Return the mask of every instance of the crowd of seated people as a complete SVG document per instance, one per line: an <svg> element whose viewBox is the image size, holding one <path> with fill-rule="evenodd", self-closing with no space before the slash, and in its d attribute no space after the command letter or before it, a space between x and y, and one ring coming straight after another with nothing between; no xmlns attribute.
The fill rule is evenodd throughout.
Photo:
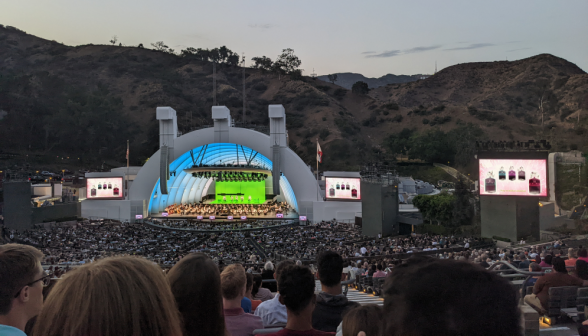
<svg viewBox="0 0 588 336"><path fill-rule="evenodd" d="M19 232L15 230L9 230L8 241L28 244L39 247L45 255L44 264L51 265L81 265L110 256L121 255L140 255L161 264L175 264L181 256L189 253L196 243L210 236L204 233L180 232L141 225L124 223L109 224L102 222L92 222L82 221L75 225L69 226L30 229Z"/></svg>
<svg viewBox="0 0 588 336"><path fill-rule="evenodd" d="M314 274L309 268L290 261L281 261L276 268L277 293L273 298L260 303L253 313L246 313L242 303L248 296L247 273L239 263L220 268L208 256L199 253L189 254L173 266L166 275L157 265L141 257L111 257L83 265L68 273L59 280L51 283L41 267L42 253L31 246L16 244L0 245L0 335L66 336L83 335L142 335L151 336L178 335L249 336L257 334L263 328L280 327L272 336L306 335L311 336L335 335L336 330L343 336L400 335L482 335L521 336L520 315L516 291L507 280L472 263L418 256L412 257L397 267L385 280L383 307L358 305L347 300L340 294L344 260L336 252L321 254L318 259L318 274ZM315 275L319 278L322 290L316 294Z"/></svg>
<svg viewBox="0 0 588 336"><path fill-rule="evenodd" d="M261 219L242 221L220 222L204 222L186 219L179 220L169 219L161 221L156 219L151 222L154 224L172 228L215 231L220 230L231 230L250 229L261 228L284 225L290 225L296 222L293 219L287 220L265 220Z"/></svg>
<svg viewBox="0 0 588 336"><path fill-rule="evenodd" d="M22 231L8 230L7 241L29 244L39 247L46 256L44 264L56 266L57 273L63 272L66 265L81 265L110 256L121 255L139 255L164 265L173 265L183 256L193 252L204 252L217 262L231 263L235 262L263 264L268 260L274 260L279 257L312 262L323 251L329 250L337 252L345 258L381 257L392 260L395 252L406 251L426 251L431 246L450 247L465 243L448 237L421 235L409 238L381 239L369 239L361 234L361 228L342 225L335 222L323 222L301 226L285 226L277 228L264 228L254 231L238 231L233 224L226 224L226 232L219 233L193 232L154 227L146 225L100 221L81 221L75 226L49 226ZM263 227L264 220L258 220ZM170 220L167 224L178 223ZM185 225L181 224L177 228L181 228Z"/></svg>
<svg viewBox="0 0 588 336"><path fill-rule="evenodd" d="M282 214L286 215L294 209L286 202L271 201L263 204L222 204L200 203L173 204L166 207L164 211L171 215L198 216L198 215L205 216L224 216L228 215L237 216L252 216L250 217L274 216L277 214Z"/></svg>

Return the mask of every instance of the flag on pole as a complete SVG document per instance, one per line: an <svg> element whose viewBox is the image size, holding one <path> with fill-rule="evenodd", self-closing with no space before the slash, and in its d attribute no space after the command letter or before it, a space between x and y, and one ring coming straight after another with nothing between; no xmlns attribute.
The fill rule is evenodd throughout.
<svg viewBox="0 0 588 336"><path fill-rule="evenodd" d="M322 157L323 153L319 143L318 142L317 140L317 161L320 163L322 163Z"/></svg>

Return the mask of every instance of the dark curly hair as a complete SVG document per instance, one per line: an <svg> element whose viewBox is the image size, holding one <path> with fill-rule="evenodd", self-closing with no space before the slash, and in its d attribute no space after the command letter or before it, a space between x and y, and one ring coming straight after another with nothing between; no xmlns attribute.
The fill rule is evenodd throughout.
<svg viewBox="0 0 588 336"><path fill-rule="evenodd" d="M516 336L521 335L519 310L516 290L508 281L496 274L488 271L477 265L451 260L443 260L421 257L411 257L406 264L399 265L386 280L384 288L384 326L383 335L457 335L464 336L469 335Z"/></svg>
<svg viewBox="0 0 588 336"><path fill-rule="evenodd" d="M278 288L280 296L288 310L297 315L309 305L314 298L315 282L312 272L307 267L294 265L292 266L288 266L281 271L278 283Z"/></svg>

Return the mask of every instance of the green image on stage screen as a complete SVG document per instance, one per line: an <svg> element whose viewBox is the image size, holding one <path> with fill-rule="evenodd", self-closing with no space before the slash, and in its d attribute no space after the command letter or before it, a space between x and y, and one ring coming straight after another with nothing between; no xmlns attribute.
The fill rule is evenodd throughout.
<svg viewBox="0 0 588 336"><path fill-rule="evenodd" d="M215 184L215 201L212 203L245 204L263 204L265 201L265 181L255 182L217 182ZM251 200L249 200L249 196L251 196ZM244 200L240 200L242 196ZM233 199L231 202L231 195Z"/></svg>

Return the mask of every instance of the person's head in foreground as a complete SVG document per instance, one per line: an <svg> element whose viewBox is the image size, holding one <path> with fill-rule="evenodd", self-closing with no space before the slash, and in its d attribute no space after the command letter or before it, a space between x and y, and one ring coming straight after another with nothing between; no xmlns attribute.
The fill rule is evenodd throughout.
<svg viewBox="0 0 588 336"><path fill-rule="evenodd" d="M317 275L321 283L322 287L333 287L338 286L339 292L341 289L341 282L343 278L343 260L341 256L337 253L333 251L325 251L320 254L317 258L317 264L318 266Z"/></svg>
<svg viewBox="0 0 588 336"><path fill-rule="evenodd" d="M184 335L200 335L221 336L225 334L225 324L223 314L223 309L221 292L220 275L218 268L214 261L204 254L200 253L195 253L182 258L168 273L167 277L178 308L183 318Z"/></svg>
<svg viewBox="0 0 588 336"><path fill-rule="evenodd" d="M552 264L553 266L553 270L557 271L555 272L565 273L567 274L568 273L567 269L565 265L565 261L559 257L555 257L557 258L553 258Z"/></svg>
<svg viewBox="0 0 588 336"><path fill-rule="evenodd" d="M227 303L231 302L235 307L230 308L241 307L241 301L245 295L247 279L245 270L243 268L240 264L231 264L225 268L221 274L221 290L224 303L224 308L227 309Z"/></svg>
<svg viewBox="0 0 588 336"><path fill-rule="evenodd" d="M316 300L315 295L315 283L314 276L308 268L303 266L290 265L281 270L278 282L278 287L280 294L279 301L286 306L288 318L285 331L278 335L287 334L287 331L308 331L312 330L312 315L315 305ZM319 335L321 332L316 331Z"/></svg>
<svg viewBox="0 0 588 336"><path fill-rule="evenodd" d="M363 305L350 310L344 315L342 323L342 332L343 336L356 336L363 331L367 335L374 335L379 336L381 331L382 317L382 308L376 305Z"/></svg>
<svg viewBox="0 0 588 336"><path fill-rule="evenodd" d="M437 335L467 336L471 335L516 336L521 334L516 290L507 280L474 264L450 260L443 260L425 257L412 257L404 264L398 266L389 278L387 277L384 288L384 301L383 334L392 336L397 335L408 336Z"/></svg>
<svg viewBox="0 0 588 336"><path fill-rule="evenodd" d="M41 261L44 255L40 251L30 246L17 244L8 244L0 246L0 325L11 327L24 331L26 325L29 320L41 312L43 305L43 287L49 283L50 277L45 274L41 265Z"/></svg>
<svg viewBox="0 0 588 336"><path fill-rule="evenodd" d="M129 336L133 335L162 336L166 335L177 336L182 335L179 314L167 281L159 267L146 259L131 257L113 257L82 266L75 270L67 273L55 286L47 298L44 309L38 317L33 332L34 336Z"/></svg>

